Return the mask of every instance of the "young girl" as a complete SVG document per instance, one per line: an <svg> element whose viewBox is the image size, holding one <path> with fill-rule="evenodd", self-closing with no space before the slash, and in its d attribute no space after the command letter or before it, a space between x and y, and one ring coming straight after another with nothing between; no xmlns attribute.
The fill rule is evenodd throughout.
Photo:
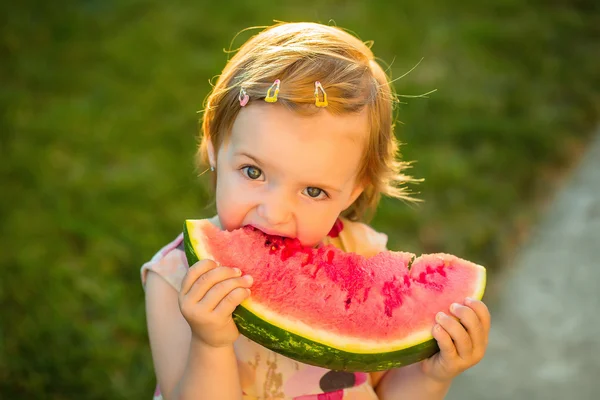
<svg viewBox="0 0 600 400"><path fill-rule="evenodd" d="M215 186L217 215L210 220L222 229L231 230L251 225L269 234L297 238L307 247L328 244L367 256L386 250L387 237L359 221L366 212L375 208L381 195L407 199L402 184L410 179L402 173L404 165L395 160L397 149L392 127L392 92L385 73L375 61L370 48L351 35L337 28L309 23L275 25L249 40L227 64L208 99L203 119L203 136L198 154L200 161L210 168ZM149 336L158 384L154 399L289 399L306 400L443 399L453 378L481 360L485 352L491 317L482 302L468 299L451 307L452 316L439 312L432 333L442 350L431 358L403 368L373 374L332 371L300 363L275 353L239 335L231 315L236 306L250 295L253 277L241 275L239 270L204 260L189 267L182 249L181 235L142 266L142 279L145 287Z"/></svg>

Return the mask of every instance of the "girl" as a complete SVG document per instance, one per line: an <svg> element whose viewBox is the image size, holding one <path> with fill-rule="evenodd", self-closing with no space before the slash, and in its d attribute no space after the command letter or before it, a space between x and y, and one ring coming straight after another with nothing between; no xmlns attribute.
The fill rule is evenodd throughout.
<svg viewBox="0 0 600 400"><path fill-rule="evenodd" d="M385 250L387 237L359 221L367 211L375 209L381 195L408 199L403 184L411 179L402 173L405 165L395 160L397 145L393 132L391 86L368 46L341 29L310 23L287 23L273 26L249 40L227 64L208 99L203 120L203 137L198 153L198 159L212 171L216 197L217 215L210 220L222 229L231 230L251 225L269 234L297 238L307 247L328 244L367 256ZM240 271L205 260L188 267L181 245L181 235L142 267L142 279L145 287L149 336L158 383L155 399L287 399L306 400L443 399L455 376L480 361L484 355L490 326L490 316L483 302L468 299L451 307L452 316L439 312L432 333L442 350L428 360L402 368L373 374L336 372L299 363L270 351L239 335L231 316L234 308L250 295L253 277L241 275Z"/></svg>

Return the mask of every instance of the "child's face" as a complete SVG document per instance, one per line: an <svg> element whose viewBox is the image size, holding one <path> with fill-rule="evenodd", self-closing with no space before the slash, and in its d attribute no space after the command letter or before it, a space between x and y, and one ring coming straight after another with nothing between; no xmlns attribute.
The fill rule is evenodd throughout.
<svg viewBox="0 0 600 400"><path fill-rule="evenodd" d="M232 230L247 225L255 226L266 233L299 239L303 245L314 246L325 237L342 211L349 207L364 189L356 180L369 129L366 111L358 114L333 115L323 109L313 116L303 116L280 105L255 103L242 108L234 123L230 137L218 150L216 169L217 173L216 204L220 223L225 230ZM209 156L214 166L214 150L209 145Z"/></svg>

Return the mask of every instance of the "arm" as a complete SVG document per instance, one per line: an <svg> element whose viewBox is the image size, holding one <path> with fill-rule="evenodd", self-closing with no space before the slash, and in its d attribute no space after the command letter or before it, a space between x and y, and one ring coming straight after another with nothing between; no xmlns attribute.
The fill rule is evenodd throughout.
<svg viewBox="0 0 600 400"><path fill-rule="evenodd" d="M240 386L237 364L232 344L238 334L231 319L231 312L247 295L245 290L236 290L241 284L237 275L232 269L222 267L216 268L214 263L201 262L190 268L182 285L182 293L179 293L155 273L149 272L146 284L146 305L148 329L153 360L160 389L165 399L179 399L196 398L225 400L230 399L241 399L242 394ZM217 320L227 322L218 329L211 329ZM223 318L212 318L216 311ZM229 310L229 322L226 316Z"/></svg>
<svg viewBox="0 0 600 400"><path fill-rule="evenodd" d="M172 398L181 399L198 399L201 393L203 399L242 399L242 394L236 360L232 345L219 348L208 346L199 340L193 339L191 345L185 372L174 392Z"/></svg>
<svg viewBox="0 0 600 400"><path fill-rule="evenodd" d="M376 388L376 392L380 400L411 399L422 399L433 400L444 399L450 387L451 381L443 382L434 380L423 373L421 368L421 364L417 363L401 368L388 371L381 379Z"/></svg>

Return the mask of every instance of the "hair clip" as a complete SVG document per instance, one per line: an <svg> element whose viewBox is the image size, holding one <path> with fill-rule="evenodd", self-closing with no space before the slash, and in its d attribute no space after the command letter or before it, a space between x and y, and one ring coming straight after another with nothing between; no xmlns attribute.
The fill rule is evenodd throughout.
<svg viewBox="0 0 600 400"><path fill-rule="evenodd" d="M277 97L279 92L280 84L280 80L276 79L267 92L267 96L265 97L265 101L271 103L277 102ZM274 93L275 94L271 95L271 90L273 90L274 88Z"/></svg>
<svg viewBox="0 0 600 400"><path fill-rule="evenodd" d="M240 92L238 97L240 104L241 107L243 107L247 105L249 101L249 96L245 90L244 88L240 88Z"/></svg>
<svg viewBox="0 0 600 400"><path fill-rule="evenodd" d="M315 81L315 106L318 107L326 107L328 106L327 95L323 87L319 81ZM323 96L323 100L322 102L319 98L319 88L321 91Z"/></svg>

